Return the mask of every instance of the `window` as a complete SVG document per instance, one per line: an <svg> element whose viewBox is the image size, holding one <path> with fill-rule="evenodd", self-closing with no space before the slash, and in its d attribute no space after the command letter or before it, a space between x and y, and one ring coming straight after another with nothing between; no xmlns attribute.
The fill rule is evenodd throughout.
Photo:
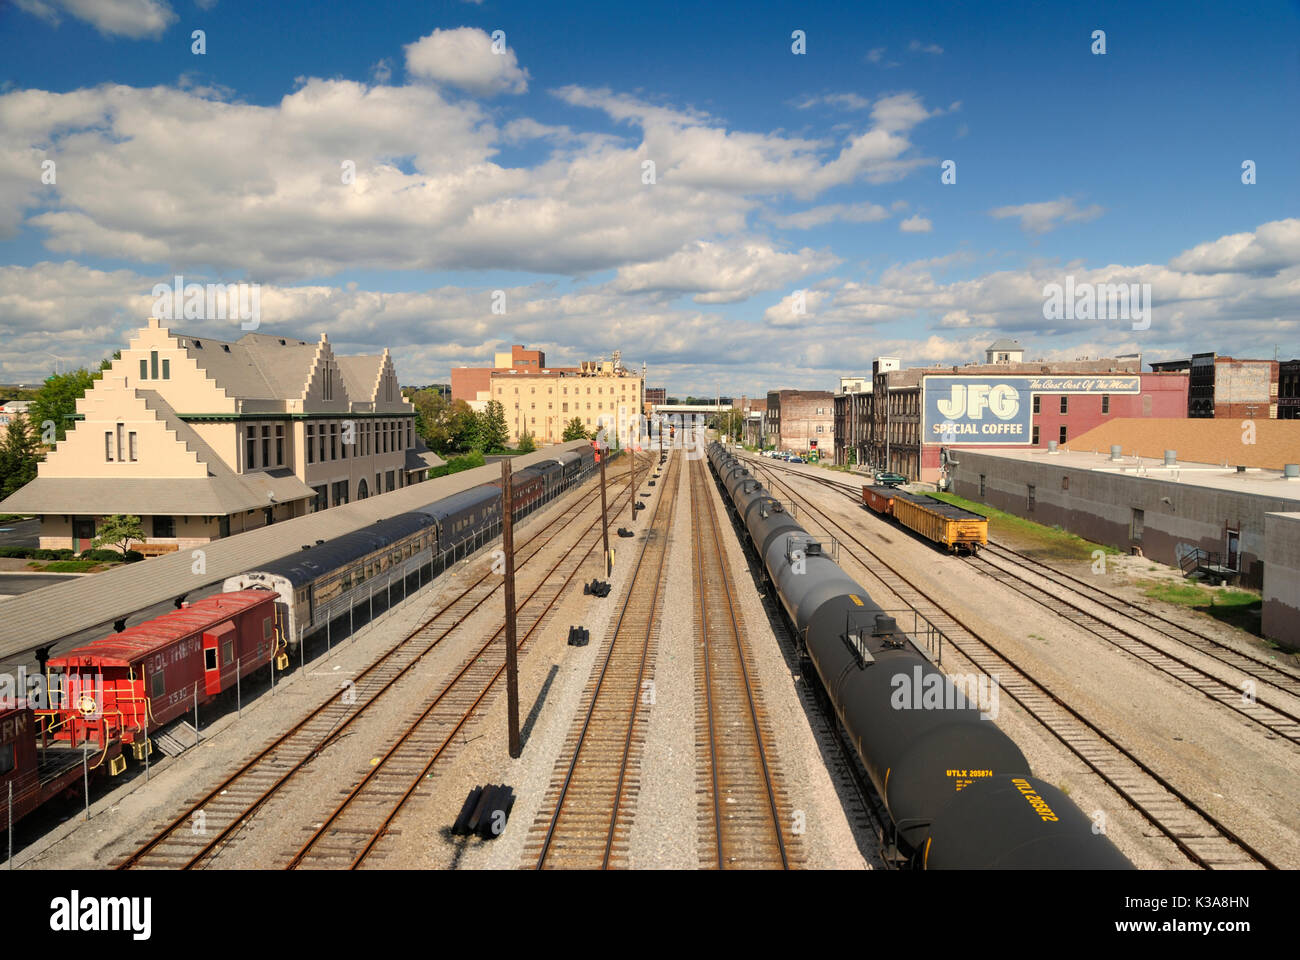
<svg viewBox="0 0 1300 960"><path fill-rule="evenodd" d="M347 503L349 499L348 492L348 480L341 480L333 483L332 488L332 502L335 507Z"/></svg>
<svg viewBox="0 0 1300 960"><path fill-rule="evenodd" d="M392 492L395 488L395 471L390 470L385 473L386 485L386 492Z"/></svg>
<svg viewBox="0 0 1300 960"><path fill-rule="evenodd" d="M176 535L174 517L158 515L153 517L153 537L158 538L174 538Z"/></svg>
<svg viewBox="0 0 1300 960"><path fill-rule="evenodd" d="M979 498L984 499L986 492L986 475L980 473L979 478Z"/></svg>
<svg viewBox="0 0 1300 960"><path fill-rule="evenodd" d="M1064 445L1067 441L1067 425L1061 425L1059 429L1059 443Z"/></svg>
<svg viewBox="0 0 1300 960"><path fill-rule="evenodd" d="M1109 395L1102 395L1102 406L1101 411L1103 415L1110 413L1110 399Z"/></svg>
<svg viewBox="0 0 1300 960"><path fill-rule="evenodd" d="M284 448L284 428L283 424L277 424L275 428L276 460L276 465L283 465L285 461Z"/></svg>
<svg viewBox="0 0 1300 960"><path fill-rule="evenodd" d="M215 646L204 650L205 666L206 671L216 670L218 666L217 657L219 652Z"/></svg>
<svg viewBox="0 0 1300 960"><path fill-rule="evenodd" d="M150 358L150 364L151 374L150 379L158 379L159 375L158 362L159 360L158 351L151 351Z"/></svg>
<svg viewBox="0 0 1300 960"><path fill-rule="evenodd" d="M315 493L315 498L313 504L313 511L317 512L325 510L328 506L327 497L327 489L326 485L322 484L312 488Z"/></svg>
<svg viewBox="0 0 1300 960"><path fill-rule="evenodd" d="M307 424L305 429L306 431L306 462L310 464L315 462L315 450L314 446L315 434L315 429L313 424Z"/></svg>
<svg viewBox="0 0 1300 960"><path fill-rule="evenodd" d="M329 438L330 460L338 459L338 423L331 423L329 426Z"/></svg>
<svg viewBox="0 0 1300 960"><path fill-rule="evenodd" d="M1027 486L1027 512L1034 512L1036 501L1036 486L1031 484Z"/></svg>
<svg viewBox="0 0 1300 960"><path fill-rule="evenodd" d="M1041 398L1039 395L1035 394L1032 399L1032 410L1033 414L1039 414L1041 407Z"/></svg>
<svg viewBox="0 0 1300 960"><path fill-rule="evenodd" d="M268 641L272 640L273 624L273 617L266 617L263 621L263 640Z"/></svg>
<svg viewBox="0 0 1300 960"><path fill-rule="evenodd" d="M136 462L138 458L137 433L131 430L128 435L128 453L130 462Z"/></svg>
<svg viewBox="0 0 1300 960"><path fill-rule="evenodd" d="M1063 416L1068 413L1068 396L1062 395L1060 398L1060 412Z"/></svg>
<svg viewBox="0 0 1300 960"><path fill-rule="evenodd" d="M1062 476L1062 491L1069 491L1069 483L1070 479L1068 475Z"/></svg>
<svg viewBox="0 0 1300 960"><path fill-rule="evenodd" d="M262 445L262 449L261 453L263 466L269 466L271 462L270 457L270 429L269 425L263 425L261 429Z"/></svg>
<svg viewBox="0 0 1300 960"><path fill-rule="evenodd" d="M13 742L0 746L0 776L5 776L12 772L15 766L15 762L16 746Z"/></svg>
<svg viewBox="0 0 1300 960"><path fill-rule="evenodd" d="M406 445L408 448L413 445L413 421L408 420L406 426Z"/></svg>
<svg viewBox="0 0 1300 960"><path fill-rule="evenodd" d="M164 695L166 691L165 673L160 670L152 674L150 679L151 695L155 699Z"/></svg>
<svg viewBox="0 0 1300 960"><path fill-rule="evenodd" d="M166 380L170 380L170 363L169 359L165 358L162 361L162 379Z"/></svg>
<svg viewBox="0 0 1300 960"><path fill-rule="evenodd" d="M327 441L325 424L322 423L318 425L319 449L319 458L320 462L325 462L326 458L326 447Z"/></svg>
<svg viewBox="0 0 1300 960"><path fill-rule="evenodd" d="M223 666L231 666L234 662L234 644L233 640L226 640L222 646L222 660Z"/></svg>
<svg viewBox="0 0 1300 960"><path fill-rule="evenodd" d="M254 468L256 455L256 428L252 426L246 427L246 458L245 469L250 470Z"/></svg>
<svg viewBox="0 0 1300 960"><path fill-rule="evenodd" d="M1032 427L1032 445L1038 445L1040 438L1040 430L1039 425L1035 424Z"/></svg>
<svg viewBox="0 0 1300 960"><path fill-rule="evenodd" d="M1144 527L1144 510L1133 508L1131 512L1131 522L1130 537L1133 541L1141 543L1142 539Z"/></svg>
<svg viewBox="0 0 1300 960"><path fill-rule="evenodd" d="M148 362L146 358L141 358L140 363L140 380L148 380Z"/></svg>
<svg viewBox="0 0 1300 960"><path fill-rule="evenodd" d="M111 431L106 431L104 435L105 437L105 458L106 462L114 462L113 451L113 435Z"/></svg>

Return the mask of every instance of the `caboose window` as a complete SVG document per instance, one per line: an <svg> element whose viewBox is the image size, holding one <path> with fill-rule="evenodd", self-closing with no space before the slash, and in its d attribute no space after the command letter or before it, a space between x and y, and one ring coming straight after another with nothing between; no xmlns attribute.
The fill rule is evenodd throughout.
<svg viewBox="0 0 1300 960"><path fill-rule="evenodd" d="M151 675L151 696L155 698L163 696L166 692L165 685L165 675L163 671L157 671Z"/></svg>
<svg viewBox="0 0 1300 960"><path fill-rule="evenodd" d="M10 743L0 746L0 776L6 776L15 768L15 744Z"/></svg>
<svg viewBox="0 0 1300 960"><path fill-rule="evenodd" d="M273 618L268 617L263 620L263 639L268 641L272 638Z"/></svg>
<svg viewBox="0 0 1300 960"><path fill-rule="evenodd" d="M205 670L209 671L217 669L217 654L218 652L216 647L211 647L204 650L205 658Z"/></svg>

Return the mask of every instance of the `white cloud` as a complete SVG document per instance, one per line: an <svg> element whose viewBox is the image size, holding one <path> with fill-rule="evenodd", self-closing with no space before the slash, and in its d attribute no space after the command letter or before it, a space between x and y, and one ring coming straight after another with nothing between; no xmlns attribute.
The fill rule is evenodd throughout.
<svg viewBox="0 0 1300 960"><path fill-rule="evenodd" d="M909 46L909 50L915 52L922 52L940 56L944 51L942 47L936 44L923 44L917 40L912 40Z"/></svg>
<svg viewBox="0 0 1300 960"><path fill-rule="evenodd" d="M490 97L500 93L524 94L528 87L528 72L520 68L514 50L506 46L502 53L493 52L493 39L483 30L467 27L436 31L411 44L405 45L406 67L409 76L457 87L478 96Z"/></svg>
<svg viewBox="0 0 1300 960"><path fill-rule="evenodd" d="M1059 200L1000 207L989 211L990 216L998 219L1011 218L1020 218L1022 231L1033 234L1041 234L1054 229L1065 222L1088 221L1095 219L1105 211L1102 207L1095 204L1083 209L1078 208L1073 199L1061 198Z"/></svg>
<svg viewBox="0 0 1300 960"><path fill-rule="evenodd" d="M613 289L628 293L660 292L673 294L696 293L694 300L700 303L727 303L745 300L757 293L794 282L801 277L831 269L841 261L828 253L805 248L797 253L781 253L764 241L752 241L739 246L701 241L692 244L657 262L620 267L612 285Z"/></svg>
<svg viewBox="0 0 1300 960"><path fill-rule="evenodd" d="M1176 269L1193 273L1208 274L1228 272L1274 272L1300 262L1300 219L1292 218L1263 224L1254 231L1228 235L1211 242L1200 244L1171 260L1170 265Z"/></svg>
<svg viewBox="0 0 1300 960"><path fill-rule="evenodd" d="M899 226L901 232L910 233L927 233L932 231L932 223L929 219L915 215L901 221Z"/></svg>
<svg viewBox="0 0 1300 960"><path fill-rule="evenodd" d="M14 0L19 8L38 16L57 26L64 15L86 22L107 36L119 36L135 39L151 36L157 38L177 19L177 15L166 0Z"/></svg>
<svg viewBox="0 0 1300 960"><path fill-rule="evenodd" d="M795 104L796 108L801 110L820 105L830 106L835 108L853 111L865 109L871 106L871 100L850 92L851 93L828 94L817 96L807 96Z"/></svg>
<svg viewBox="0 0 1300 960"><path fill-rule="evenodd" d="M889 218L890 212L880 205L868 202L853 204L834 204L818 206L787 215L773 215L768 218L779 227L791 229L809 229L835 220L860 223L881 221Z"/></svg>

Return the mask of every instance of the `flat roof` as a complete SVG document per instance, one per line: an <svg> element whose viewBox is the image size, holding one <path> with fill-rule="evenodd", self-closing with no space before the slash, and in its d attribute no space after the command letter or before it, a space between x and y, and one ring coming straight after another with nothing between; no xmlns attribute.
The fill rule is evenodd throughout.
<svg viewBox="0 0 1300 960"><path fill-rule="evenodd" d="M1109 451L1111 445L1118 443L1126 454L1162 459L1165 450L1172 450L1188 462L1264 468L1280 471L1286 463L1300 463L1300 421L1263 418L1157 418L1125 417L1109 420L1075 437L1063 446L1072 451Z"/></svg>
<svg viewBox="0 0 1300 960"><path fill-rule="evenodd" d="M245 532L202 545L204 573L195 573L193 549L186 549L91 575L78 577L0 600L0 662L29 655L37 649L105 624L110 631L113 622L185 594L193 594L236 574L255 569L320 539L329 540L500 477L500 466L494 463ZM590 445L590 441L580 440L547 447L513 459L514 470Z"/></svg>
<svg viewBox="0 0 1300 960"><path fill-rule="evenodd" d="M1164 467L1163 458L1125 456L1119 461L1111 461L1108 451L1097 452L1062 449L1056 453L1035 449L1018 450L1005 448L989 449L962 448L957 451L959 457L974 455L1074 469L1171 482L1237 493L1293 500L1300 511L1300 480L1285 481L1280 470L1248 468L1242 472L1221 465L1179 461L1174 467Z"/></svg>

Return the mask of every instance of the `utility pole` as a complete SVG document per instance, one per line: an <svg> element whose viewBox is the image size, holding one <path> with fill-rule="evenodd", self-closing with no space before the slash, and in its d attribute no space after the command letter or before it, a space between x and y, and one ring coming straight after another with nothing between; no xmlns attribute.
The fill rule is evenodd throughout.
<svg viewBox="0 0 1300 960"><path fill-rule="evenodd" d="M606 462L608 458L608 446L602 451L598 445L597 449L600 456L601 502L602 511L601 516L604 552L607 578L612 574L612 557L609 544L606 486Z"/></svg>
<svg viewBox="0 0 1300 960"><path fill-rule="evenodd" d="M515 760L521 756L519 721L519 700L517 666L514 552L513 545L513 501L510 457L504 457L502 461L502 534L504 558L504 586L506 658L509 754Z"/></svg>

